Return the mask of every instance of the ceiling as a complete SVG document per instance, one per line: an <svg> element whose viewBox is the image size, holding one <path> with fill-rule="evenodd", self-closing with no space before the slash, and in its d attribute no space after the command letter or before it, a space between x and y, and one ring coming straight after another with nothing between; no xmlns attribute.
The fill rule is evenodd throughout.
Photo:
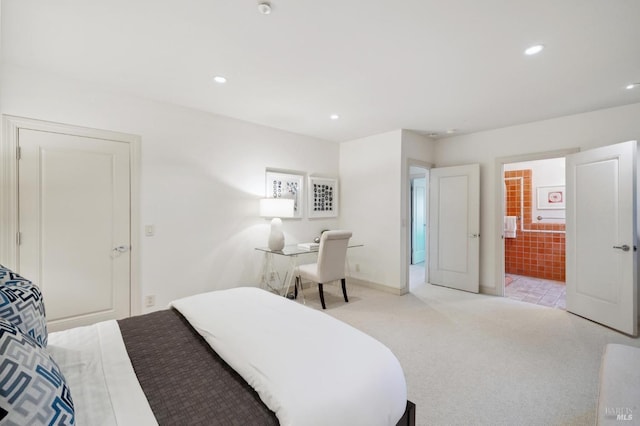
<svg viewBox="0 0 640 426"><path fill-rule="evenodd" d="M92 83L145 98L181 105L332 141L344 141L402 128L446 138L448 129L463 134L611 107L640 102L640 88L626 90L627 83L640 82L640 0L323 0L271 0L272 14L260 14L255 0L2 0L2 61ZM524 56L524 48L539 43L546 45L541 54ZM229 79L225 85L211 81L217 74ZM340 115L338 120L330 120L331 113Z"/></svg>

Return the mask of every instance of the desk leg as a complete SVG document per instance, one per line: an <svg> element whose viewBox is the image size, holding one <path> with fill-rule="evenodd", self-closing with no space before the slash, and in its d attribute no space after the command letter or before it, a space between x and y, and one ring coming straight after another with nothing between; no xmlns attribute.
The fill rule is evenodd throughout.
<svg viewBox="0 0 640 426"><path fill-rule="evenodd" d="M282 283L280 283L280 278L278 272L274 269L273 262L273 253L265 252L263 263L261 284L261 288L269 291L274 292L281 294L282 288ZM279 288L272 287L270 283L272 279L272 277L277 278L278 284L280 284Z"/></svg>
<svg viewBox="0 0 640 426"><path fill-rule="evenodd" d="M288 295L292 282L294 282L294 286L296 285L294 279L295 281L295 272L298 265L297 256L290 256L289 264L289 268L286 274L284 282L286 283L286 289L283 295L285 297ZM304 294L303 296L303 303L304 301Z"/></svg>
<svg viewBox="0 0 640 426"><path fill-rule="evenodd" d="M261 278L260 288L267 290L269 289L268 281L270 276L272 259L271 253L265 252L264 254L262 267Z"/></svg>

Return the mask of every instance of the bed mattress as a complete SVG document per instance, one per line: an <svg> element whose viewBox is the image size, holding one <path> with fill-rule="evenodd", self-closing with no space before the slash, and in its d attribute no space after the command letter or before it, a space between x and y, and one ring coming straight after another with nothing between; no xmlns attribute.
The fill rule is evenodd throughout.
<svg viewBox="0 0 640 426"><path fill-rule="evenodd" d="M296 421L278 419L283 415L282 406L271 410L263 395L251 385L240 369L233 367L214 349L208 339L201 336L202 331L175 309L168 309L117 321L109 321L50 334L48 350L58 363L70 387L76 410L76 424L103 426L141 426L186 424L191 425L244 425L321 424L324 415L318 411L318 405L334 411L334 419L350 419L348 424L372 424L367 419L380 419L379 408L367 402L366 392L337 390L334 395L344 395L348 400L339 402L318 393L318 385L310 381L304 391L311 399L296 399L305 408L295 407L299 413ZM415 405L407 401L405 412L397 425L413 425L415 421ZM398 416L403 412L406 395L403 390L400 395L389 394ZM393 414L394 421L376 420L376 424L395 424L398 417ZM353 404L368 408L360 409L354 418ZM355 380L356 389L362 389L363 380ZM328 379L328 383L338 383L337 379ZM284 419L292 411L290 405ZM353 362L347 362L347 366L354 366ZM401 410L396 411L401 401Z"/></svg>

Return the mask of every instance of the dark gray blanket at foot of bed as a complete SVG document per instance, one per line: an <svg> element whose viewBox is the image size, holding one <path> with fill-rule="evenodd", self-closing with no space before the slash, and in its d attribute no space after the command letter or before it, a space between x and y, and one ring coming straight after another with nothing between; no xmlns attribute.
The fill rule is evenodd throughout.
<svg viewBox="0 0 640 426"><path fill-rule="evenodd" d="M254 389L218 355L177 310L170 309L129 318L118 321L126 349L138 379L156 419L161 426L186 425L217 425L260 426L279 425L278 418L262 402ZM408 401L406 411L397 426L415 426L415 405Z"/></svg>
<svg viewBox="0 0 640 426"><path fill-rule="evenodd" d="M138 379L159 425L279 425L275 414L264 405L255 391L224 361L216 354L206 342L177 311L170 309L118 321L125 345Z"/></svg>

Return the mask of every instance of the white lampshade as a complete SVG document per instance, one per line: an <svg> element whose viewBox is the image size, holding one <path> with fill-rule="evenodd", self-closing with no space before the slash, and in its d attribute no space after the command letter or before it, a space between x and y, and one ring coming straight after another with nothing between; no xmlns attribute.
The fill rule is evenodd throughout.
<svg viewBox="0 0 640 426"><path fill-rule="evenodd" d="M260 200L260 216L270 218L289 218L294 216L294 199L278 198L266 198Z"/></svg>

